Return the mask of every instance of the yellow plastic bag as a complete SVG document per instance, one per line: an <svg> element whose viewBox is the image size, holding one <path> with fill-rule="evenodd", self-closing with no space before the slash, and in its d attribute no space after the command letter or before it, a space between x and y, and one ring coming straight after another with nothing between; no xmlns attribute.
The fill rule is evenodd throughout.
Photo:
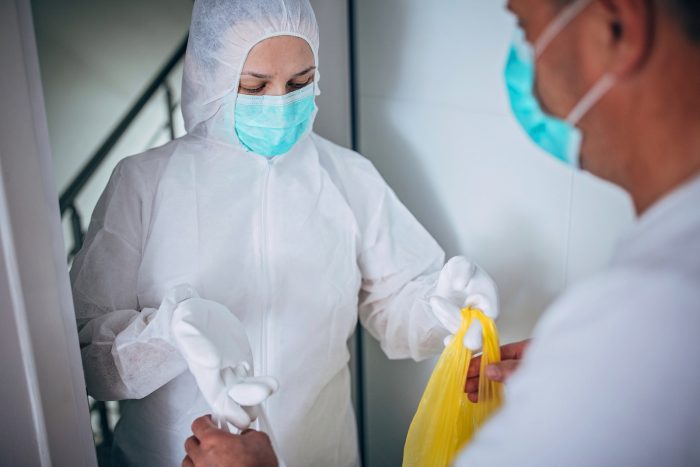
<svg viewBox="0 0 700 467"><path fill-rule="evenodd" d="M497 330L494 322L479 310L466 308L462 312L461 327L450 344L444 350L432 374L409 429L404 450L403 467L439 467L448 466L472 437L477 429L499 408L502 400L502 385L494 382L483 376L486 365L500 361L500 350ZM481 323L483 331L483 349L480 371L478 403L472 403L464 392L467 370L473 353L463 345L463 337L474 319Z"/></svg>

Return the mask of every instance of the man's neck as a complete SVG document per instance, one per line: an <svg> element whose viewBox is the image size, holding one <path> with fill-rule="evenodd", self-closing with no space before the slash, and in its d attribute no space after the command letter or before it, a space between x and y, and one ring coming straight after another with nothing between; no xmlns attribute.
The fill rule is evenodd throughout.
<svg viewBox="0 0 700 467"><path fill-rule="evenodd" d="M631 194L637 213L641 215L660 199L700 173L700 93L696 87L700 73L700 45L688 41L684 34L679 34L677 23L669 21L659 25L656 45L643 72L630 82L631 94L626 106L622 108L615 126L622 125L622 131L614 131L609 135L616 147L626 153L621 157L625 167L617 166L620 184Z"/></svg>
<svg viewBox="0 0 700 467"><path fill-rule="evenodd" d="M672 192L696 176L700 175L700 166L693 172L688 172L684 174L680 174L676 179L669 179L667 183L658 185L654 191L644 192L632 195L636 211L639 216L643 214L665 196Z"/></svg>
<svg viewBox="0 0 700 467"><path fill-rule="evenodd" d="M648 141L648 138L640 138L643 144L637 146L638 153L634 165L631 170L628 189L631 195L638 215L642 214L662 198L700 173L700 121L695 125L687 125L673 127L667 132L656 132L659 136L653 141ZM660 118L658 124L669 124Z"/></svg>

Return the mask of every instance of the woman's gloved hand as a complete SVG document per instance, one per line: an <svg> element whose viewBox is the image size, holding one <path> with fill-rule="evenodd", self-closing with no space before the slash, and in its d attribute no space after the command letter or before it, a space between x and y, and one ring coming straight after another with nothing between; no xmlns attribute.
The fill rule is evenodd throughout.
<svg viewBox="0 0 700 467"><path fill-rule="evenodd" d="M235 315L224 306L215 302L199 298L192 298L179 303L173 314L172 323L172 333L174 341L184 357L205 399L212 409L214 416L233 425L240 430L245 430L258 417L258 406L278 390L278 382L272 377L252 377L253 360L249 342L242 324Z"/></svg>
<svg viewBox="0 0 700 467"><path fill-rule="evenodd" d="M449 260L442 269L437 282L434 293L430 299L431 309L444 328L452 334L445 339L446 346L450 341L452 337L459 329L461 322L461 310L466 307L472 307L483 311L485 315L494 320L498 318L499 310L497 287L489 275L477 265L462 256L456 256ZM478 350L482 344L482 338L481 327L479 323L472 323L464 338L464 345L472 350Z"/></svg>

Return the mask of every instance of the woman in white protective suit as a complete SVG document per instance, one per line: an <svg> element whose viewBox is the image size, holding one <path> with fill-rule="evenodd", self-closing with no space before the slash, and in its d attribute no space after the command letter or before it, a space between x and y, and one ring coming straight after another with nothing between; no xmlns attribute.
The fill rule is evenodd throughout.
<svg viewBox="0 0 700 467"><path fill-rule="evenodd" d="M114 457L117 465L179 466L192 420L212 410L200 390L204 385L174 341L171 322L178 309L195 300L234 315L250 341L255 375L272 375L279 383L279 392L263 403L283 461L288 466L349 466L358 464L355 418L351 404L348 341L359 319L391 358L421 359L441 351L444 339L455 331L459 320L450 304L474 303L495 317L498 307L494 283L476 266L460 256L446 264L440 247L395 196L369 161L312 133L318 82L318 28L308 0L196 0L184 68L182 105L187 134L165 145L119 162L94 212L85 244L75 261L71 273L88 392L98 400L126 400L115 433Z"/></svg>

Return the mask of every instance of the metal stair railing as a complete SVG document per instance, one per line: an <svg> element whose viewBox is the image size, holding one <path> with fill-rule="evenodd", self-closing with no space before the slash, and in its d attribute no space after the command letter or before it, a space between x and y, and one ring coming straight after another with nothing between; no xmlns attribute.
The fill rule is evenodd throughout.
<svg viewBox="0 0 700 467"><path fill-rule="evenodd" d="M187 36L181 43L135 102L97 150L88 160L60 196L59 200L60 212L62 217L68 213L71 220L71 230L73 238L73 244L69 254L69 260L76 255L82 246L84 235L81 215L76 205L76 200L82 191L143 109L160 89L165 90L167 117L167 125L171 139L175 139L175 131L173 114L178 105L174 101L172 88L168 82L168 77L185 55L187 44Z"/></svg>

